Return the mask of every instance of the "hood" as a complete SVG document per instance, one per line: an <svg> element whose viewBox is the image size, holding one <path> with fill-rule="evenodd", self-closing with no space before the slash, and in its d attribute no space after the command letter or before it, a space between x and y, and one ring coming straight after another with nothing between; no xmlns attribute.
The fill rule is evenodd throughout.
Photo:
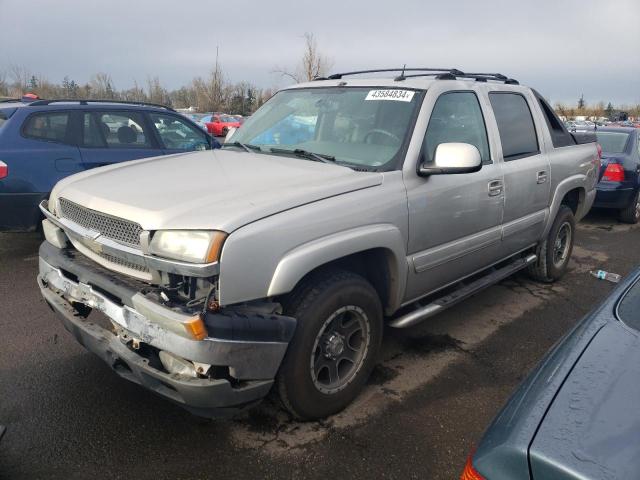
<svg viewBox="0 0 640 480"><path fill-rule="evenodd" d="M279 212L322 199L381 184L383 175L375 172L357 172L349 168L297 158L227 150L212 150L143 159L90 170L67 178L58 183L50 196L53 202L62 197L91 209L137 222L146 230L169 229L214 229L230 232L244 225Z"/></svg>
<svg viewBox="0 0 640 480"><path fill-rule="evenodd" d="M618 322L609 322L595 337L576 365L562 387L547 414L531 447L531 465L534 478L637 478L640 470L640 410L637 403L640 398L640 339L638 333ZM572 474L564 476L559 473L568 471Z"/></svg>

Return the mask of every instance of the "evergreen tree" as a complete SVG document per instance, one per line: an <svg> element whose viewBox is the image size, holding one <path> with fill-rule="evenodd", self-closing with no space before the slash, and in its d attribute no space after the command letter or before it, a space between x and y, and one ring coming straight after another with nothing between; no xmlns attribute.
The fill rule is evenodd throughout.
<svg viewBox="0 0 640 480"><path fill-rule="evenodd" d="M610 119L613 117L614 113L614 109L611 103L612 102L609 102L605 110L605 115Z"/></svg>
<svg viewBox="0 0 640 480"><path fill-rule="evenodd" d="M34 91L34 90L38 89L38 82L36 77L34 76L36 75L32 75L27 85L28 90Z"/></svg>
<svg viewBox="0 0 640 480"><path fill-rule="evenodd" d="M582 93L581 96L578 101L578 109L580 110L584 109L585 105L584 95Z"/></svg>

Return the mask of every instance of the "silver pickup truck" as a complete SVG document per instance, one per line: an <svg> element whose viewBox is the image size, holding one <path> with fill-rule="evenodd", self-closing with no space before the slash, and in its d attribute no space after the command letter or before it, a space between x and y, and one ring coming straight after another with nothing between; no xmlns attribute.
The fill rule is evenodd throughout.
<svg viewBox="0 0 640 480"><path fill-rule="evenodd" d="M360 392L375 364L385 325L405 329L519 270L526 269L537 280L550 283L564 275L572 252L576 223L592 206L600 161L595 137L569 133L540 94L502 75L467 73L456 70L407 69L343 73L281 90L229 137L222 149L134 161L91 170L61 180L43 205L45 242L41 245L38 281L44 298L79 342L106 361L117 373L202 416L222 416L254 404L274 388L286 408L299 419L322 418L341 410Z"/></svg>

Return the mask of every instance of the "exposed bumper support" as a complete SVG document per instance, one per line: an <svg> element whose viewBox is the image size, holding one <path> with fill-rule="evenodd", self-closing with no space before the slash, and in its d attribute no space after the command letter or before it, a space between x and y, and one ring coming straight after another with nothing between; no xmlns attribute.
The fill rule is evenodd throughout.
<svg viewBox="0 0 640 480"><path fill-rule="evenodd" d="M153 303L133 287L107 271L71 251L60 250L45 241L41 247L39 283L43 297L60 316L66 329L70 331L81 344L107 362L118 374L163 396L200 415L213 416L229 413L258 400L268 393L295 328L295 320L289 317L229 311L206 315L205 320L210 336L202 340L191 340L161 326L154 317L163 316L164 321L176 320L178 313L156 303L153 310L139 308L140 302ZM166 351L188 360L214 366L228 367L230 375L239 382L225 378L189 378L170 374L132 349L122 336L125 331L127 336L161 351ZM71 302L85 305L103 312L111 321L119 335L80 316Z"/></svg>

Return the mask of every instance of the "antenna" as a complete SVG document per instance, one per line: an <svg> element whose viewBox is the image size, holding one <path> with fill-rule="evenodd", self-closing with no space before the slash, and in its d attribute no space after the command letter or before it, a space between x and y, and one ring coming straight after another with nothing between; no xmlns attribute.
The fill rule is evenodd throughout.
<svg viewBox="0 0 640 480"><path fill-rule="evenodd" d="M406 79L405 74L406 64L403 64L402 70L400 75L394 78L396 79L393 80L397 81L401 81Z"/></svg>

